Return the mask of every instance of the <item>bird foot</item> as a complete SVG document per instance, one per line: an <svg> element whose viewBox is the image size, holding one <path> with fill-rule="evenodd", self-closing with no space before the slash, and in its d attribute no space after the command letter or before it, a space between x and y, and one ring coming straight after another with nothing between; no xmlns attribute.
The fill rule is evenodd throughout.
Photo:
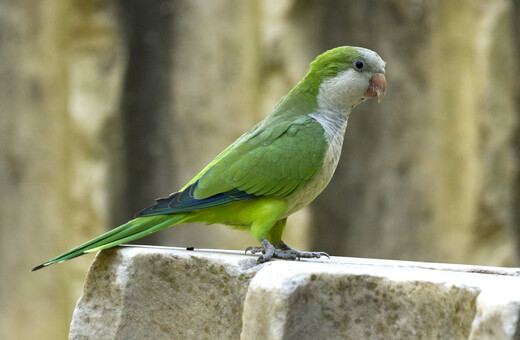
<svg viewBox="0 0 520 340"><path fill-rule="evenodd" d="M276 248L286 252L289 252L297 256L298 259L303 258L320 258L321 256L325 256L329 259L331 258L330 257L327 253L323 252L312 252L300 251L293 248L289 246L282 241L276 246Z"/></svg>
<svg viewBox="0 0 520 340"><path fill-rule="evenodd" d="M261 241L262 247L249 247L245 249L246 254L249 250L253 254L260 253L264 254L258 258L257 263L263 263L269 261L272 257L288 260L296 260L302 258L320 258L321 256L325 256L330 259L329 255L324 252L306 252L297 250L289 246L282 241L274 247L266 238Z"/></svg>

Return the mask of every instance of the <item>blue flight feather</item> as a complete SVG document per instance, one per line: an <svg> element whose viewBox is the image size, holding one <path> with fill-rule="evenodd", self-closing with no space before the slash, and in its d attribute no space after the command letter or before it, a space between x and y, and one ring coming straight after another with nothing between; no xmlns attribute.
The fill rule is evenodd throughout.
<svg viewBox="0 0 520 340"><path fill-rule="evenodd" d="M142 217L160 215L165 215L192 211L224 205L243 200L249 200L259 197L236 189L223 193L218 194L202 199L195 199L193 193L198 183L198 181L189 186L183 191L173 193L167 197L157 199L156 203L138 212L134 217Z"/></svg>

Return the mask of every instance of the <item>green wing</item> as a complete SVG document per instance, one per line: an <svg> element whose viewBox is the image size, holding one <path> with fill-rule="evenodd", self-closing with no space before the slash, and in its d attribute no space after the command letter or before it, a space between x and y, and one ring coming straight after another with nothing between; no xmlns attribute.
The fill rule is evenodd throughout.
<svg viewBox="0 0 520 340"><path fill-rule="evenodd" d="M324 157L327 147L323 127L311 117L306 116L295 120L287 121L279 117L271 117L260 123L230 146L186 186L198 182L192 194L195 199L204 199L218 194L236 190L257 196L265 196L286 197L296 192L321 170Z"/></svg>
<svg viewBox="0 0 520 340"><path fill-rule="evenodd" d="M271 116L242 136L219 155L181 190L164 198L157 199L156 203L138 212L136 217L181 213L224 205L243 200L248 200L263 196L286 197L296 192L321 170L327 146L322 126L309 116L291 121Z"/></svg>

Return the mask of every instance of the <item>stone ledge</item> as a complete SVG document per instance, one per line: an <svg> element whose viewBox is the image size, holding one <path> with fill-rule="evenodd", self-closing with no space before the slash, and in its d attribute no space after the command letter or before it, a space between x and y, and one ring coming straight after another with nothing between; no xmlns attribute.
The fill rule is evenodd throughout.
<svg viewBox="0 0 520 340"><path fill-rule="evenodd" d="M501 268L337 257L326 260L275 261L256 266L256 257L236 251L197 250L192 252L177 248L124 246L101 252L97 255L87 275L83 293L74 312L69 335L70 339L340 339L520 339L520 269Z"/></svg>

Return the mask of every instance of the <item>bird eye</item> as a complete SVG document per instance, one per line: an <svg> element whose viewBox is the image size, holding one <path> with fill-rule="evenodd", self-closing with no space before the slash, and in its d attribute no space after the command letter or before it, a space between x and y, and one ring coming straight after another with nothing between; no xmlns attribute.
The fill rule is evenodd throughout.
<svg viewBox="0 0 520 340"><path fill-rule="evenodd" d="M360 60L356 60L355 62L354 60L354 64L355 68L359 70L363 70L365 67L365 66L364 62Z"/></svg>

